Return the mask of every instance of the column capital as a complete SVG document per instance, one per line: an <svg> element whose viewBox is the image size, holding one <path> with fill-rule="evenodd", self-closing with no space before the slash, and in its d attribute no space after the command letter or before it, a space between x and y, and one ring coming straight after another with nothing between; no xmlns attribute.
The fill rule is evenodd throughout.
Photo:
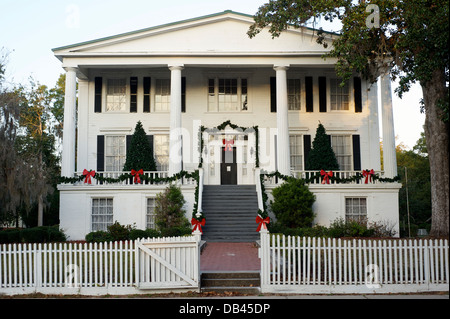
<svg viewBox="0 0 450 319"><path fill-rule="evenodd" d="M168 67L171 71L178 70L183 70L184 68L184 64L175 64L171 65L168 65Z"/></svg>
<svg viewBox="0 0 450 319"><path fill-rule="evenodd" d="M67 72L77 72L78 70L78 68L76 67L64 67L64 70Z"/></svg>
<svg viewBox="0 0 450 319"><path fill-rule="evenodd" d="M290 65L288 64L281 64L279 65L274 65L273 68L275 71L285 71L289 69Z"/></svg>

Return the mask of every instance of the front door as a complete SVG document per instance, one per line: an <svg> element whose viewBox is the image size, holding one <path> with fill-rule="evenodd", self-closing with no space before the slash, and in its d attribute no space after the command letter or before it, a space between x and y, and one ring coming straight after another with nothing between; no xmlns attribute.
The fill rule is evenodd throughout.
<svg viewBox="0 0 450 319"><path fill-rule="evenodd" d="M226 148L222 146L222 151L221 174L221 185L237 185L237 172L236 151L236 147L232 147L231 150L226 150Z"/></svg>

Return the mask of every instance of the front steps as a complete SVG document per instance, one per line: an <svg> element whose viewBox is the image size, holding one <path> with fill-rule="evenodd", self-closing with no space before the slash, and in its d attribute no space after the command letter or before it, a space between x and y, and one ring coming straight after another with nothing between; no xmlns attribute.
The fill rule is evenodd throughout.
<svg viewBox="0 0 450 319"><path fill-rule="evenodd" d="M252 242L259 239L259 235L256 231L257 227L256 218L258 210L258 203L257 199L256 186L252 185L205 185L203 189L203 195L202 208L206 221L206 225L202 227L203 231L202 239L212 242Z"/></svg>
<svg viewBox="0 0 450 319"><path fill-rule="evenodd" d="M252 272L238 271L236 272L203 272L201 276L201 292L231 293L246 294L260 294L260 276L259 272Z"/></svg>

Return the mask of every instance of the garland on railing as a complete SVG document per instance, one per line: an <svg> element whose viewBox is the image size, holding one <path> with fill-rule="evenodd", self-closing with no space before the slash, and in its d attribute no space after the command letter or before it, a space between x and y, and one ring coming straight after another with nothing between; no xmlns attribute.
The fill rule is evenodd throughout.
<svg viewBox="0 0 450 319"><path fill-rule="evenodd" d="M162 178L158 177L151 177L144 175L142 170L137 171L133 170L129 173L124 173L115 178L109 177L105 177L98 173L92 170L88 171L85 169L82 176L74 177L60 177L59 182L63 184L72 184L83 181L87 184L91 184L91 178L94 178L101 183L117 183L122 182L128 179L133 179L134 184L140 184L144 181L151 184L162 183L170 183L185 178L191 178L196 181L195 196L195 200L193 208L193 219L200 221L204 220L203 212L197 217L198 208L199 186L199 171L197 170L193 172L182 171L170 177L166 177Z"/></svg>
<svg viewBox="0 0 450 319"><path fill-rule="evenodd" d="M255 167L259 168L259 130L258 126L248 127L242 127L232 123L229 119L218 126L213 128L207 128L204 126L200 126L199 152L200 156L199 163L199 168L201 168L203 164L203 151L205 143L203 137L203 132L207 131L208 132L213 132L222 131L228 126L235 130L235 129L239 129L244 132L248 130L253 130L255 133Z"/></svg>

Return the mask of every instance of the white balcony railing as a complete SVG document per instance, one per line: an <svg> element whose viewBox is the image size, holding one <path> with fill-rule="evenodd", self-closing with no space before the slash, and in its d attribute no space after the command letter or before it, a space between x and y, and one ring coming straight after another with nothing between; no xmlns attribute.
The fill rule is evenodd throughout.
<svg viewBox="0 0 450 319"><path fill-rule="evenodd" d="M291 171L291 175L296 178L300 178L305 180L311 185L334 184L362 184L362 185L366 184L366 176L362 176L362 171L333 171L332 176L328 175L328 179L324 176L322 176L320 171ZM265 183L269 185L275 185L283 182L283 180L276 176L268 176L266 175L264 179ZM378 172L374 172L372 176L368 175L367 178L367 184L374 184L381 183L373 176L383 177L383 172L376 171Z"/></svg>
<svg viewBox="0 0 450 319"><path fill-rule="evenodd" d="M102 172L96 172L95 177L91 177L91 183L89 184L85 177L84 179L74 184L79 185L94 185L98 186L103 185L119 185L128 186L151 185L160 185L167 184L167 181L161 180L169 177L168 171L146 171L139 175L140 182L133 176L128 172L118 171L106 171ZM196 183L195 179L190 177L186 178L185 177L181 179L183 185L195 185ZM75 176L83 176L83 172L78 172ZM126 173L130 177L125 178Z"/></svg>

